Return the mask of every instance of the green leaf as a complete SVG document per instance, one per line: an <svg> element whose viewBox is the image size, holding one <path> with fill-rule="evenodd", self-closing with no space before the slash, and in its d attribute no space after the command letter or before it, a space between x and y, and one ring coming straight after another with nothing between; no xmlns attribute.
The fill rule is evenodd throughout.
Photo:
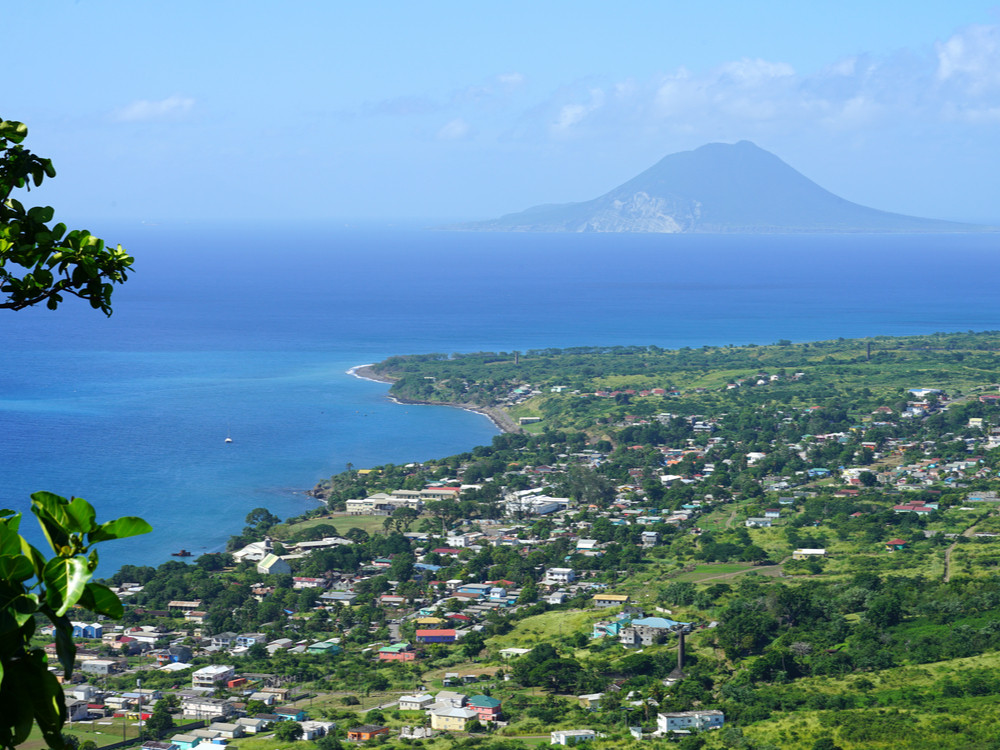
<svg viewBox="0 0 1000 750"><path fill-rule="evenodd" d="M88 534L88 542L91 544L103 541L128 537L152 532L152 527L144 519L136 517L123 517L118 519L101 524L97 529Z"/></svg>
<svg viewBox="0 0 1000 750"><path fill-rule="evenodd" d="M16 660L15 676L20 686L30 696L34 718L42 732L44 740L50 748L58 749L65 748L61 733L67 715L63 690L55 676L48 670L44 652L36 650L29 653L28 658Z"/></svg>
<svg viewBox="0 0 1000 750"><path fill-rule="evenodd" d="M47 492L36 492L31 495L32 501L32 511L36 516L51 547L57 553L69 545L68 519L66 509L69 501L57 495Z"/></svg>
<svg viewBox="0 0 1000 750"><path fill-rule="evenodd" d="M0 683L0 703L5 708L0 713L0 743L6 748L12 748L24 742L30 734L33 722L33 707L27 684L24 678L24 659L9 660L5 665L2 683Z"/></svg>
<svg viewBox="0 0 1000 750"><path fill-rule="evenodd" d="M69 608L76 604L83 593L86 584L91 576L91 572L85 559L77 557L64 558L56 557L46 563L43 573L43 577L46 587L46 598L49 605L55 612L58 617L64 615Z"/></svg>
<svg viewBox="0 0 1000 750"><path fill-rule="evenodd" d="M68 530L73 532L82 533L87 533L93 531L96 525L95 523L96 513L93 507L85 500L81 498L73 498L65 507L68 523Z"/></svg>
<svg viewBox="0 0 1000 750"><path fill-rule="evenodd" d="M76 645L73 639L73 627L71 621L66 617L52 616L51 620L54 627L54 634L58 659L64 670L66 678L71 675L76 653Z"/></svg>
<svg viewBox="0 0 1000 750"><path fill-rule="evenodd" d="M15 555L0 555L0 579L7 581L13 581L20 582L32 577L34 574L34 568L31 560L27 557L21 554Z"/></svg>
<svg viewBox="0 0 1000 750"><path fill-rule="evenodd" d="M84 592L79 601L80 605L93 612L106 615L114 619L119 619L124 613L123 607L118 596L103 584L90 582L86 584Z"/></svg>

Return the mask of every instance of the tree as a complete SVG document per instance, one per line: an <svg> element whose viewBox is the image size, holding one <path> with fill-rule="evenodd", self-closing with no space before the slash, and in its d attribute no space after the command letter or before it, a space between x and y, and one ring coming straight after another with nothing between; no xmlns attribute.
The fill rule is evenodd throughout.
<svg viewBox="0 0 1000 750"><path fill-rule="evenodd" d="M299 740L303 734L303 729L300 723L293 721L282 721L277 723L274 732L275 738L283 742L294 742Z"/></svg>
<svg viewBox="0 0 1000 750"><path fill-rule="evenodd" d="M264 534L281 521L279 517L273 514L266 508L260 507L254 509L247 514L245 521L247 525L244 534Z"/></svg>
<svg viewBox="0 0 1000 750"><path fill-rule="evenodd" d="M36 722L48 747L61 750L65 747L61 731L67 717L62 687L49 670L44 650L30 643L36 629L36 614L42 614L53 624L58 659L67 679L72 675L76 650L67 613L77 604L91 612L120 618L124 610L118 598L107 586L90 581L98 564L97 543L149 532L152 528L142 519L128 516L98 525L94 508L80 497L69 500L47 492L33 493L31 507L54 554L49 560L19 534L21 514L0 509L0 703L0 745L10 749L25 741Z"/></svg>
<svg viewBox="0 0 1000 750"><path fill-rule="evenodd" d="M45 177L54 178L56 173L51 160L36 156L22 146L28 131L23 123L0 119L0 294L0 308L18 310L44 302L49 309L56 309L66 295L76 296L110 316L113 285L125 281L132 268L133 259L119 244L114 250L85 230L70 230L62 223L50 227L54 212L51 207L25 208L22 203L11 196L14 190L40 186Z"/></svg>
<svg viewBox="0 0 1000 750"><path fill-rule="evenodd" d="M157 701L149 718L146 722L145 729L156 739L163 737L174 725L173 719L168 709L167 703L162 699Z"/></svg>
<svg viewBox="0 0 1000 750"><path fill-rule="evenodd" d="M485 638L482 633L473 631L462 637L462 651L466 658L471 659L475 659L485 646Z"/></svg>

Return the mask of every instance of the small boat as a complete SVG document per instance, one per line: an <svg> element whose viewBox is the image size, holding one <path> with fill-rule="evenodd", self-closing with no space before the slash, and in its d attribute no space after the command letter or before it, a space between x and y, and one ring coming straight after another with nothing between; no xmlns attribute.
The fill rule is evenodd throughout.
<svg viewBox="0 0 1000 750"><path fill-rule="evenodd" d="M171 552L172 556L181 557L190 557L193 553L185 549L182 549L177 552L172 553Z"/></svg>
<svg viewBox="0 0 1000 750"><path fill-rule="evenodd" d="M233 441L231 437L231 431L228 425L227 426L227 435L224 441L224 443L232 443Z"/></svg>

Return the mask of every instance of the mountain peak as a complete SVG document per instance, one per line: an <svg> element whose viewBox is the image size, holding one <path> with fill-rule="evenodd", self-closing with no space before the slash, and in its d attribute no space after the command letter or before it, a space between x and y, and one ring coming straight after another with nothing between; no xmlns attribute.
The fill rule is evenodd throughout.
<svg viewBox="0 0 1000 750"><path fill-rule="evenodd" d="M640 174L596 199L580 203L538 206L491 221L460 225L456 229L496 231L642 232L668 233L789 232L927 232L978 231L980 227L890 213L852 203L827 191L772 154L746 139L733 144L709 143L694 150L670 154Z"/></svg>

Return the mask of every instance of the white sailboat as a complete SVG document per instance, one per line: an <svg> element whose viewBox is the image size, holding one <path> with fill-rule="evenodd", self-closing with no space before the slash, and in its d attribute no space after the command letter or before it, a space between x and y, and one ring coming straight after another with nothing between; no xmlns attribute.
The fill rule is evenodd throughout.
<svg viewBox="0 0 1000 750"><path fill-rule="evenodd" d="M231 437L231 431L229 426L227 423L227 435L224 441L224 443L232 443L233 441Z"/></svg>

